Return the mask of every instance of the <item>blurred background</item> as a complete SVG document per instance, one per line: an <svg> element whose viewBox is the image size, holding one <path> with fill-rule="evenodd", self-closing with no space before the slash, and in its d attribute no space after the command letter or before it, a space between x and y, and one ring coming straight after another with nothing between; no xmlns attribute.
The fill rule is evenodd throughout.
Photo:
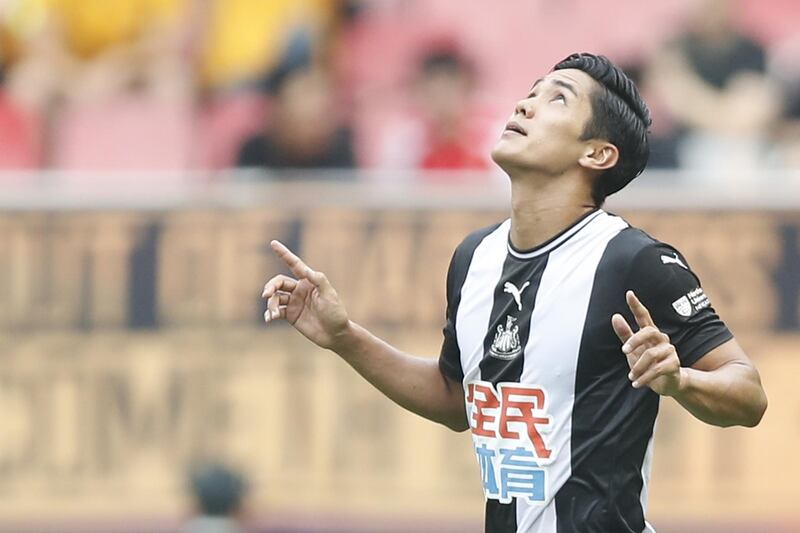
<svg viewBox="0 0 800 533"><path fill-rule="evenodd" d="M375 392L334 356L316 349L285 325L262 326L261 287L281 267L268 252L268 240L278 237L331 278L355 319L407 351L437 357L444 317L444 279L451 252L467 232L507 217L508 185L488 154L518 99L559 60L574 51L603 52L624 67L639 84L654 113L651 167L607 207L685 253L715 306L757 363L771 402L757 430L707 428L668 400L661 403L648 516L659 532L799 532L800 352L800 3L795 0L559 0L360 0L0 0L0 532L138 532L441 533L482 531L482 490L469 439L406 413Z"/></svg>

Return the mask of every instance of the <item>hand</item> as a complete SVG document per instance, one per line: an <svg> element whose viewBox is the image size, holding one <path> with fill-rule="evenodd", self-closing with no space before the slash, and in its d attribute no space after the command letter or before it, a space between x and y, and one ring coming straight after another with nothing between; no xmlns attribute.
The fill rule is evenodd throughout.
<svg viewBox="0 0 800 533"><path fill-rule="evenodd" d="M616 314L612 316L612 327L623 344L622 351L626 355L630 371L628 375L635 389L647 386L660 395L673 396L680 391L682 371L677 353L668 336L660 331L655 325L648 310L638 299L632 291L627 291L626 300L640 329L634 334L631 328L622 315Z"/></svg>
<svg viewBox="0 0 800 533"><path fill-rule="evenodd" d="M278 319L284 319L311 341L323 348L331 348L339 336L347 330L349 323L346 311L336 292L323 273L314 271L279 241L274 240L269 244L273 250L286 264L296 279L283 275L278 275L269 280L264 286L262 297L267 299L267 310L264 314L265 323Z"/></svg>

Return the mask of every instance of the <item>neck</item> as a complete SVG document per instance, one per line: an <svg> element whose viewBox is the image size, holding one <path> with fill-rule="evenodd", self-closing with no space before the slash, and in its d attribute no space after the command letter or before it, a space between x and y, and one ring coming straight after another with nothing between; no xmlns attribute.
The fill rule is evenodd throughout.
<svg viewBox="0 0 800 533"><path fill-rule="evenodd" d="M517 248L523 250L533 248L542 244L566 228L595 207L584 181L578 177L571 179L565 175L555 179L532 179L532 177L518 178L511 177L512 193L511 230L510 235L511 243Z"/></svg>

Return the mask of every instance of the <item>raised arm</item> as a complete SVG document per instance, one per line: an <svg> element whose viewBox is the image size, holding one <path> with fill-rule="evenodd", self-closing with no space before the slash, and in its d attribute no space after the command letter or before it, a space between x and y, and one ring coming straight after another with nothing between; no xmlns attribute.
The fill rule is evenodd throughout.
<svg viewBox="0 0 800 533"><path fill-rule="evenodd" d="M294 277L279 275L266 282L262 295L267 301L267 310L264 315L266 323L281 319L285 320L306 337L319 346L334 351L368 381L394 402L408 410L457 431L467 430L462 383L452 381L443 375L436 360L407 354L393 347L350 320L338 295L324 274L312 269L280 242L272 241L271 248L288 266Z"/></svg>

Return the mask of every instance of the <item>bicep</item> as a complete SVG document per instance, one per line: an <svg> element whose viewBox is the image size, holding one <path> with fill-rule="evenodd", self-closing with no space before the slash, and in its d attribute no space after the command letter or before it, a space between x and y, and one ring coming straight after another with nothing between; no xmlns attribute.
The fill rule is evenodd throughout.
<svg viewBox="0 0 800 533"><path fill-rule="evenodd" d="M751 368L755 367L740 345L737 340L733 338L713 349L698 359L695 363L691 365L692 369L709 372L717 370L722 367L731 364L739 364Z"/></svg>
<svg viewBox="0 0 800 533"><path fill-rule="evenodd" d="M447 405L448 417L448 421L444 423L451 429L458 432L467 430L469 427L466 416L466 409L463 384L460 380L453 379L443 372L440 367L441 378L444 383L445 393L445 401Z"/></svg>
<svg viewBox="0 0 800 533"><path fill-rule="evenodd" d="M442 374L449 397L455 401L453 402L462 405L464 404L464 390L462 381L454 379L442 373Z"/></svg>

